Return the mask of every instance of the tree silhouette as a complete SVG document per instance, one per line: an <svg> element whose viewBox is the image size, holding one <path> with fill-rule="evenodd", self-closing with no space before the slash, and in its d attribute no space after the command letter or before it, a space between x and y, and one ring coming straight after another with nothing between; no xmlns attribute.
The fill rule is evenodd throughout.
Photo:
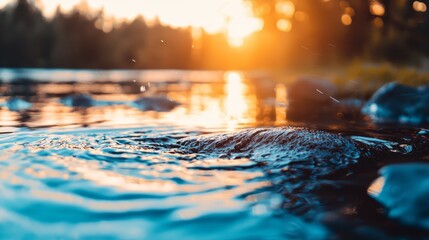
<svg viewBox="0 0 429 240"><path fill-rule="evenodd" d="M330 64L342 64L356 58L371 60L385 60L401 63L416 62L429 54L429 26L426 0L414 1L406 0L244 0L252 3L255 16L264 20L264 28L246 38L242 47L233 47L228 44L227 36L223 33L209 34L202 29L198 39L192 39L192 28L175 28L163 25L160 21L148 23L141 15L130 22L116 23L109 29L102 28L106 20L103 11L89 10L88 5L82 4L66 14L58 8L53 18L45 18L37 7L26 0L18 0L13 4L0 10L0 67L102 68L163 69L169 68L184 69L239 69L305 67Z"/></svg>

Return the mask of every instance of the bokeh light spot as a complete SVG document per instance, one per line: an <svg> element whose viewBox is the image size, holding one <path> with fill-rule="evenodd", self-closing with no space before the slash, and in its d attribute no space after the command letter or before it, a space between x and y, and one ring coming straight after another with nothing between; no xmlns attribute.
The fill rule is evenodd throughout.
<svg viewBox="0 0 429 240"><path fill-rule="evenodd" d="M341 17L341 20L342 24L348 26L352 24L352 20L351 16L347 14L343 14Z"/></svg>
<svg viewBox="0 0 429 240"><path fill-rule="evenodd" d="M385 14L385 10L384 5L377 1L372 1L370 4L370 11L372 15L379 16L383 16Z"/></svg>
<svg viewBox="0 0 429 240"><path fill-rule="evenodd" d="M292 17L295 11L295 4L290 1L280 1L282 2L278 2L275 7L277 12L282 14L288 17Z"/></svg>
<svg viewBox="0 0 429 240"><path fill-rule="evenodd" d="M418 12L426 12L427 10L427 5L425 3L418 1L414 1L413 4L413 9Z"/></svg>
<svg viewBox="0 0 429 240"><path fill-rule="evenodd" d="M376 17L375 19L374 17L373 24L374 26L378 28L379 28L383 27L384 23L384 22L381 17Z"/></svg>
<svg viewBox="0 0 429 240"><path fill-rule="evenodd" d="M278 20L276 25L278 29L279 30L285 32L290 32L292 28L292 24L289 20L285 19L281 19L279 20Z"/></svg>
<svg viewBox="0 0 429 240"><path fill-rule="evenodd" d="M294 15L295 19L296 20L300 22L305 22L309 20L309 18L308 14L302 11L296 11Z"/></svg>

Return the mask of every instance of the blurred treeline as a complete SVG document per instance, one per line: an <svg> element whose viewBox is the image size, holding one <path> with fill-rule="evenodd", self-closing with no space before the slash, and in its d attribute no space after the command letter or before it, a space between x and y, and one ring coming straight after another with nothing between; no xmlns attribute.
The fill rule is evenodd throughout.
<svg viewBox="0 0 429 240"><path fill-rule="evenodd" d="M80 5L72 11L64 14L59 8L53 17L48 19L43 16L40 10L26 0L18 0L16 4L6 7L0 11L0 67L39 67L72 68L190 68L192 40L190 31L186 29L175 29L156 23L149 27L141 16L129 23L124 23L114 27L111 31L106 32L101 29L104 20L102 11L98 12L86 12Z"/></svg>
<svg viewBox="0 0 429 240"><path fill-rule="evenodd" d="M139 68L214 69L248 69L320 66L342 64L357 59L372 61L387 61L397 63L417 63L429 55L429 26L425 1L401 0L276 0L245 0L252 3L255 15L264 20L264 27L245 39L243 46L239 47L229 46L226 34L210 34L190 28L182 29L172 28L155 21L150 23L146 22L143 17L137 17L134 21L114 24L108 32L103 27L107 23L102 11L94 13L77 8L71 12L63 13L59 8L53 18L45 18L37 7L25 0L17 0L16 3L0 10L0 67L97 68Z"/></svg>
<svg viewBox="0 0 429 240"><path fill-rule="evenodd" d="M300 64L305 63L309 65L328 63L343 63L355 59L367 61L385 61L397 64L418 64L429 55L429 29L427 0L289 0L247 0L253 3L255 15L264 19L264 32L272 32L276 43L283 42L284 50L278 58L289 56L289 61ZM290 31L278 32L279 21L285 21L290 24Z"/></svg>

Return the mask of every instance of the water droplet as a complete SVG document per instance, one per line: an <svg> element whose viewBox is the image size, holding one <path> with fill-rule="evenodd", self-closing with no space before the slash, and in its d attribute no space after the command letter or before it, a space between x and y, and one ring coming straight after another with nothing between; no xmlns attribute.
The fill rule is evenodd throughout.
<svg viewBox="0 0 429 240"><path fill-rule="evenodd" d="M317 89L315 90L321 94L324 94L321 90Z"/></svg>
<svg viewBox="0 0 429 240"><path fill-rule="evenodd" d="M330 95L330 99L331 99L336 102L339 103L340 101L331 96Z"/></svg>

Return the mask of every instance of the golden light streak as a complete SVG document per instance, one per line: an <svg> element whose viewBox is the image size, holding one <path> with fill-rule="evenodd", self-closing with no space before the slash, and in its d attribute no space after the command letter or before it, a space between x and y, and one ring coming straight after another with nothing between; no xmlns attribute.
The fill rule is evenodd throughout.
<svg viewBox="0 0 429 240"><path fill-rule="evenodd" d="M226 72L224 76L226 83L225 90L227 95L226 96L225 104L226 110L226 114L229 120L228 123L228 129L235 129L240 122L242 122L245 115L248 111L248 107L245 100L245 89L246 85L243 82L243 75L237 72Z"/></svg>

